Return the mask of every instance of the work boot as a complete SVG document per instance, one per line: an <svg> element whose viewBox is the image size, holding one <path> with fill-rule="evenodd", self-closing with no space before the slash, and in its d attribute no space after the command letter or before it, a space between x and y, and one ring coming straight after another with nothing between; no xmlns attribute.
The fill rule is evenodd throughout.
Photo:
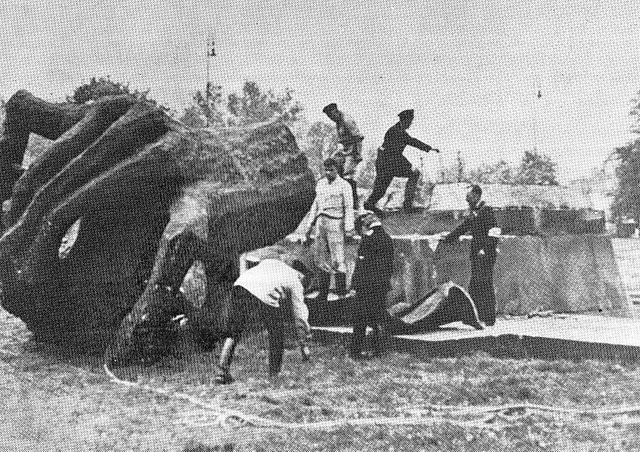
<svg viewBox="0 0 640 452"><path fill-rule="evenodd" d="M221 349L217 373L216 371L215 382L218 384L229 384L234 382L234 380L230 373L230 368L232 361L236 343L233 338L226 338Z"/></svg>
<svg viewBox="0 0 640 452"><path fill-rule="evenodd" d="M318 296L316 301L319 303L326 303L329 294L331 278L331 274L327 272L321 271L319 277L319 286L318 290L319 290Z"/></svg>
<svg viewBox="0 0 640 452"><path fill-rule="evenodd" d="M417 189L417 185L420 175L419 171L415 171L408 179L405 188L405 194L403 206L403 210L408 211L413 211L413 203Z"/></svg>
<svg viewBox="0 0 640 452"><path fill-rule="evenodd" d="M335 281L336 289L335 293L339 296L343 297L347 295L346 278L346 274L342 272L336 272L335 275Z"/></svg>
<svg viewBox="0 0 640 452"><path fill-rule="evenodd" d="M383 337L382 326L378 324L373 327L372 340L372 348L373 356L378 357L382 356L383 352Z"/></svg>

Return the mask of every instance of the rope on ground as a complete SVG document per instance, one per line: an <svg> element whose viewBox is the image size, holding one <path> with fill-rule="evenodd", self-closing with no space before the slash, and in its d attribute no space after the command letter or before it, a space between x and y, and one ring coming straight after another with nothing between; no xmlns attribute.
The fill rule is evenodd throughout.
<svg viewBox="0 0 640 452"><path fill-rule="evenodd" d="M441 422L445 422L460 426L484 429L495 429L495 427L482 422L464 421L451 419L444 416L477 416L490 413L521 411L549 412L570 415L613 416L634 413L640 413L640 405L623 407L594 409L590 408L566 408L526 403L521 403L490 406L475 406L463 407L452 405L426 405L424 409L417 409L411 410L412 416L396 417L342 418L332 420L311 422L287 422L273 420L214 405L187 394L120 379L112 373L105 363L104 370L110 380L118 385L140 389L170 398L179 399L213 412L216 418L213 424L227 430L231 429L234 425L249 426L276 429L301 430L329 430L346 426L432 425Z"/></svg>

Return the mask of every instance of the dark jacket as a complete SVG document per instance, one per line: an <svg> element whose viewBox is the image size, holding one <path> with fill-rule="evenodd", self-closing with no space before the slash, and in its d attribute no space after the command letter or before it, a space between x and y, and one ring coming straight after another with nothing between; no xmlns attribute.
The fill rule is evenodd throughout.
<svg viewBox="0 0 640 452"><path fill-rule="evenodd" d="M474 258L482 250L489 255L495 255L498 239L494 237L489 237L488 233L491 228L497 227L497 222L492 208L481 201L465 220L448 235L446 241L451 242L457 239L463 234L468 233L472 236L471 247L471 257Z"/></svg>
<svg viewBox="0 0 640 452"><path fill-rule="evenodd" d="M382 146L379 152L379 157L387 159L393 159L401 156L404 150L407 145L417 148L424 151L428 151L432 149L430 146L417 139L410 136L399 121L386 132Z"/></svg>
<svg viewBox="0 0 640 452"><path fill-rule="evenodd" d="M370 236L363 234L361 243L358 249L356 264L351 283L352 288L357 291L388 291L391 285L390 283L393 272L393 262L394 258L393 243L391 238L381 226L376 226L372 228L373 232Z"/></svg>

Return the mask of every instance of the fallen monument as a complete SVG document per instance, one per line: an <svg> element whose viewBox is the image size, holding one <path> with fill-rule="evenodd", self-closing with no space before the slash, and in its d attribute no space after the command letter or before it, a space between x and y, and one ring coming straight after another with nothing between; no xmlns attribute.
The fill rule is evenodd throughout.
<svg viewBox="0 0 640 452"><path fill-rule="evenodd" d="M545 235L502 236L499 242L494 277L498 314L526 315L532 312L549 310L554 312L575 313L591 313L611 316L628 317L633 314L613 250L612 237L604 234L564 234L556 236ZM470 277L469 240L453 244L440 244L438 235L391 235L394 243L394 272L391 283L392 287L387 296L387 308L400 303L416 304L435 288L450 281L462 287L467 287ZM313 267L313 249L290 241L284 241L279 244L250 252L256 256L281 256L286 260L300 259ZM348 279L353 269L358 243L349 243L345 246ZM383 220L383 224L395 233L402 232L398 227L402 222L398 217L404 214L396 213ZM419 222L420 215L414 215L412 221ZM344 310L339 302L334 309ZM327 316L346 319L345 315Z"/></svg>
<svg viewBox="0 0 640 452"><path fill-rule="evenodd" d="M105 351L109 364L125 362L138 353L152 350L168 332L171 316L187 308L194 327L214 336L228 321L230 291L237 274L240 253L272 244L295 230L314 199L314 178L289 129L280 121L212 132L191 130L153 106L124 95L104 98L91 105L52 104L20 90L6 103L6 119L0 143L0 200L8 199L3 219L5 230L0 240L0 277L3 308L23 320L36 339L90 351ZM177 304L177 295L186 273L196 264L206 274L206 298L185 308ZM21 175L20 165L31 132L56 141ZM67 232L72 226L78 233L70 246ZM65 240L67 249L59 250Z"/></svg>

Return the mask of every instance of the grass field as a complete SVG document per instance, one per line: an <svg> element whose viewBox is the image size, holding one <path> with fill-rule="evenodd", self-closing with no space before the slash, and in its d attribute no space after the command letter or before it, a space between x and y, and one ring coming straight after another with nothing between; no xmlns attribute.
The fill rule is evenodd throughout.
<svg viewBox="0 0 640 452"><path fill-rule="evenodd" d="M61 352L31 341L22 323L0 310L0 450L15 451L127 451L131 450L208 451L421 451L640 450L640 412L606 415L549 412L526 409L508 409L483 413L435 410L433 405L450 405L471 410L483 406L523 403L590 410L640 404L640 367L588 361L583 362L495 359L485 354L421 361L407 354L390 353L382 359L356 363L348 358L342 346L314 344L312 362L302 363L296 350L287 350L281 376L269 381L266 372L266 342L262 333L249 337L240 347L232 370L237 382L227 386L214 385L215 356L182 345L172 356L148 368L117 369L118 378L138 381L141 385L166 392L162 394L146 389L113 383L102 370L100 360L66 358ZM289 429L242 426L231 420L229 430L216 425L216 412L221 407L281 422L302 423L379 417L379 423L402 418L417 418L416 425L334 425L323 429L309 425Z"/></svg>

